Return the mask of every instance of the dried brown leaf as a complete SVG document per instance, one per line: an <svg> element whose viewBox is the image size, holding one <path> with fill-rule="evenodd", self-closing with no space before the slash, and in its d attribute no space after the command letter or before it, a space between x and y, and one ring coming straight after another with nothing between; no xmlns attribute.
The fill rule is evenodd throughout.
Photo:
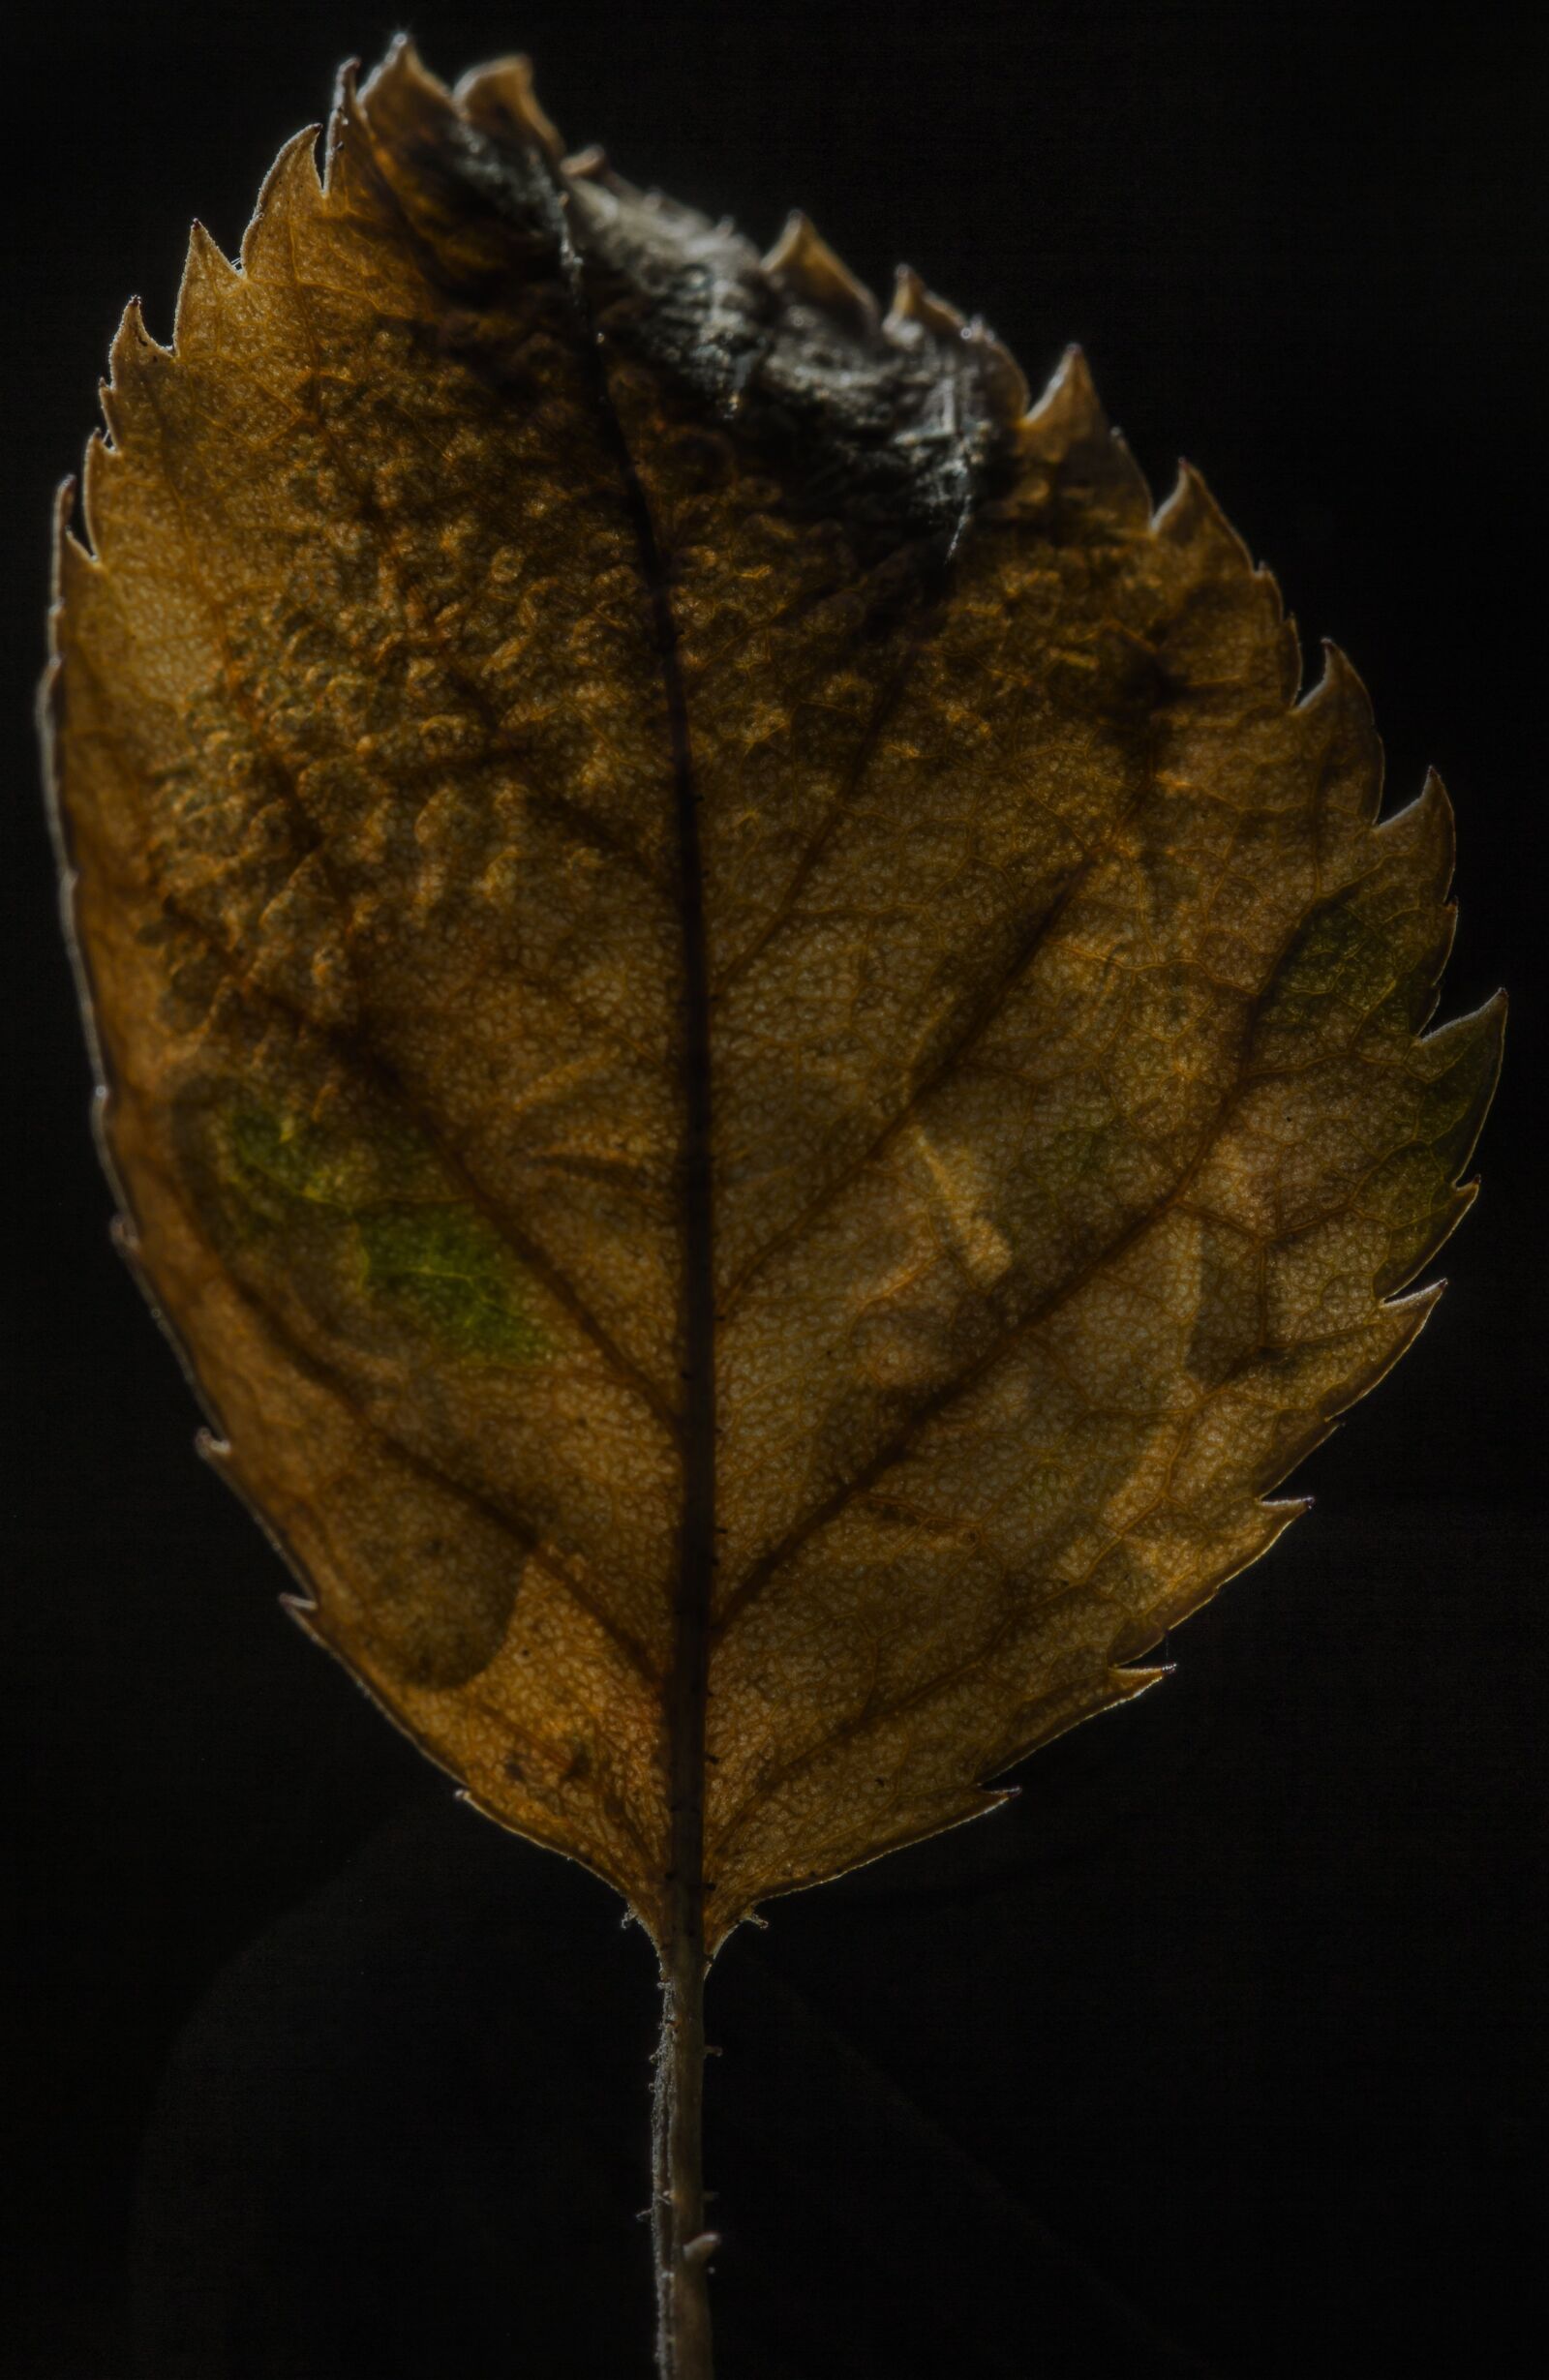
<svg viewBox="0 0 1549 2380"><path fill-rule="evenodd" d="M1470 1203L1459 1187L1499 1063L1500 1007L1424 1034L1450 934L1451 817L1440 785L1379 824L1381 756L1360 683L1336 652L1309 696L1277 595L1191 472L1157 513L1074 351L1034 409L1005 350L903 273L888 317L801 217L771 255L561 150L518 62L444 90L403 45L358 96L346 78L319 182L310 132L281 155L234 268L196 227L169 349L126 316L84 477L86 546L62 527L51 699L58 787L128 1245L221 1431L212 1450L305 1582L305 1622L491 1815L611 1880L660 1940L702 1818L711 1944L764 1896L833 1874L988 1807L983 1781L1156 1674L1126 1666L1267 1548L1298 1507L1265 1498L1415 1337L1437 1293L1398 1296Z"/></svg>

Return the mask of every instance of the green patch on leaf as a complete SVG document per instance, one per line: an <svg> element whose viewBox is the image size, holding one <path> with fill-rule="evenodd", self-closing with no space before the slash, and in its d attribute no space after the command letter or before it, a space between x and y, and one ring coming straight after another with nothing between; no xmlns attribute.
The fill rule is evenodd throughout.
<svg viewBox="0 0 1549 2380"><path fill-rule="evenodd" d="M223 1138L232 1185L258 1220L278 1223L291 1220L297 1202L348 1216L369 1203L380 1191L381 1160L365 1140L330 1133L302 1120L246 1103L227 1117Z"/></svg>
<svg viewBox="0 0 1549 2380"><path fill-rule="evenodd" d="M440 1203L416 1206L385 1206L365 1210L353 1219L370 1288L408 1305L425 1323L463 1353L503 1363L527 1363L545 1351L544 1337L513 1294L515 1266L489 1224L467 1204Z"/></svg>
<svg viewBox="0 0 1549 2380"><path fill-rule="evenodd" d="M445 1176L426 1146L398 1128L378 1136L326 1128L246 1100L224 1117L216 1134L222 1174L251 1231L323 1244L365 1297L425 1329L459 1354L500 1364L526 1364L546 1353L547 1340L530 1312L522 1269L486 1218L468 1202L448 1194Z"/></svg>

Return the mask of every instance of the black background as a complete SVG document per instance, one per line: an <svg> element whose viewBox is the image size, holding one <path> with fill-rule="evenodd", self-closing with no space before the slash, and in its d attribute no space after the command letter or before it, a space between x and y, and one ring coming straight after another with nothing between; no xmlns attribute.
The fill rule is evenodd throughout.
<svg viewBox="0 0 1549 2380"><path fill-rule="evenodd" d="M1544 58L1535 7L1189 6L609 6L426 8L410 21L439 72L522 45L572 144L600 136L623 170L773 237L793 201L880 287L901 256L1005 336L1038 384L1075 336L1161 497L1179 450L1198 463L1306 628L1343 643L1373 688L1396 803L1438 763L1458 808L1463 912L1447 1011L1511 983L1516 1009L1477 1208L1444 1259L1454 1283L1419 1347L1305 1472L1317 1511L1174 1641L1175 1677L1040 1755L1013 1811L772 1911L769 1932L737 1936L713 1978L712 2163L726 2242L715 2282L727 2380L1173 2372L1525 2371L1540 2365L1542 2181L1543 1264L1537 1100L1544 1063L1543 401L1529 340L1542 311ZM51 486L77 464L107 337L131 290L166 336L191 213L233 250L268 159L326 100L339 57L376 58L395 24L365 5L89 9L64 0L7 32L5 701L9 1230L8 1512L15 1546L3 1600L9 2024L8 2368L32 2377L325 2380L642 2373L648 2368L644 2135L652 1962L602 1886L479 1822L277 1612L275 1558L190 1449L192 1399L109 1248L30 740Z"/></svg>

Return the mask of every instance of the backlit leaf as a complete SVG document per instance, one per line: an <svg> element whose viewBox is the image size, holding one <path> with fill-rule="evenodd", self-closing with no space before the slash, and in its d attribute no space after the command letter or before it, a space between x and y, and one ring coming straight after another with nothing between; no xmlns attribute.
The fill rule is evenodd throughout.
<svg viewBox="0 0 1549 2380"><path fill-rule="evenodd" d="M670 1878L703 1827L711 1943L766 1895L832 1874L988 1807L985 1780L1156 1674L1127 1666L1270 1544L1297 1508L1270 1491L1415 1337L1436 1292L1401 1293L1469 1204L1458 1186L1497 1071L1499 1009L1425 1033L1450 933L1451 818L1440 785L1379 825L1381 757L1360 683L1333 651L1311 694L1275 590L1189 472L1158 512L1073 352L1035 407L1005 351L903 274L887 317L800 217L765 260L741 237L561 151L515 63L445 92L403 45L358 96L347 80L319 180L311 132L281 155L234 267L196 229L169 349L126 316L83 485L86 539L62 527L51 702L57 782L128 1245L218 1424L214 1454L304 1581L306 1623L489 1813L607 1877L661 1938Z"/></svg>

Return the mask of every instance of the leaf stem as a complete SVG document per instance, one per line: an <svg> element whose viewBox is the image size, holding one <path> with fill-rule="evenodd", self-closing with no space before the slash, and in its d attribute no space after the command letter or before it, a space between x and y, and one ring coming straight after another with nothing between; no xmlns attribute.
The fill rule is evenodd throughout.
<svg viewBox="0 0 1549 2380"><path fill-rule="evenodd" d="M657 2368L660 2380L713 2380L712 2331L707 2281L710 2257L719 2243L705 2227L702 2137L703 2078L705 2058L703 1940L684 1931L668 1945L662 1960L662 2019L656 2057L653 2115L653 2225L657 2300Z"/></svg>

